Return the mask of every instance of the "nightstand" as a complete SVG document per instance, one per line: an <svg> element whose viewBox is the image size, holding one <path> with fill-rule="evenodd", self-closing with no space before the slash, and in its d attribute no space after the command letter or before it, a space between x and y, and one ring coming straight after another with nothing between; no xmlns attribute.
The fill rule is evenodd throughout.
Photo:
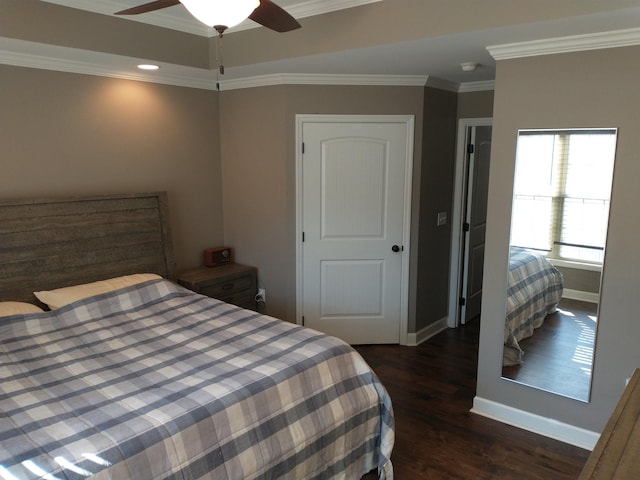
<svg viewBox="0 0 640 480"><path fill-rule="evenodd" d="M257 310L255 298L257 291L257 271L255 267L238 264L230 264L216 267L200 267L178 273L178 282L183 286L198 293L214 298L248 309Z"/></svg>

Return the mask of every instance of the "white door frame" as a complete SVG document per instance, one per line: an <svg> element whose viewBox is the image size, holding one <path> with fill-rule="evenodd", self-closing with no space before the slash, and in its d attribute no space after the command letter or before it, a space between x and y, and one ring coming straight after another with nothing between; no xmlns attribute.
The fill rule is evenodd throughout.
<svg viewBox="0 0 640 480"><path fill-rule="evenodd" d="M464 233L462 229L463 217L465 209L464 201L465 195L465 180L468 174L466 163L468 138L467 133L468 128L482 126L492 126L494 120L490 117L481 117L479 118L468 118L460 119L458 123L456 154L456 161L454 177L454 187L452 211L452 227L450 269L449 302L447 325L451 328L457 328L460 323L460 313L459 298L462 285L461 266L464 262L463 253L463 247Z"/></svg>
<svg viewBox="0 0 640 480"><path fill-rule="evenodd" d="M406 345L408 336L408 303L409 281L411 208L414 134L414 126L415 120L413 115L331 115L297 114L296 119L295 149L296 153L295 179L296 185L296 317L296 324L302 324L303 300L302 243L303 210L302 205L302 153L303 127L305 123L404 123L407 127L407 139L405 165L405 196L404 200L402 244L404 249L402 257L402 262L400 312L400 345Z"/></svg>

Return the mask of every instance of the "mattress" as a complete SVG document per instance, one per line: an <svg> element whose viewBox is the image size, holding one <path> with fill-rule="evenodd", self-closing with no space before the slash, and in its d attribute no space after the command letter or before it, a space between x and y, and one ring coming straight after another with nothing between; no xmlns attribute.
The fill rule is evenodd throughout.
<svg viewBox="0 0 640 480"><path fill-rule="evenodd" d="M383 479L393 477L390 457L394 441L394 422L391 401L381 382L356 351L339 339L190 292L162 278L82 300L53 311L0 318L0 478L193 479L356 479L376 467Z"/></svg>
<svg viewBox="0 0 640 480"><path fill-rule="evenodd" d="M511 247L510 252L504 342L503 365L507 366L522 363L524 353L519 342L524 339L533 336L535 329L542 325L546 316L555 311L563 292L563 278L561 272L550 263L541 253L517 247Z"/></svg>

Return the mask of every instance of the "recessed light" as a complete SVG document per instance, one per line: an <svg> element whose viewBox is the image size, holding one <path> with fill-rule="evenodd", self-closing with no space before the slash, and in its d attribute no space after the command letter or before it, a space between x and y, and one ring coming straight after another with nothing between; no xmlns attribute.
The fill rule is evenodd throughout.
<svg viewBox="0 0 640 480"><path fill-rule="evenodd" d="M474 62L464 62L460 64L463 71L467 72L476 70L478 66L478 64Z"/></svg>
<svg viewBox="0 0 640 480"><path fill-rule="evenodd" d="M158 70L159 68L159 66L158 65L148 64L141 64L137 66L139 67L137 68L144 70Z"/></svg>

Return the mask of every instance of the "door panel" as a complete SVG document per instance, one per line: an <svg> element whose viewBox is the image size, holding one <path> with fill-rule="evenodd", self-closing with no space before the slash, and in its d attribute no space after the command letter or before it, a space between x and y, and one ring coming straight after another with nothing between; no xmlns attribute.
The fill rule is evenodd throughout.
<svg viewBox="0 0 640 480"><path fill-rule="evenodd" d="M400 331L402 263L403 251L394 252L391 247L403 244L405 196L405 175L408 152L406 123L309 123L303 125L304 154L302 164L302 225L304 233L302 248L302 300L305 325L339 337L350 343L399 343Z"/></svg>
<svg viewBox="0 0 640 480"><path fill-rule="evenodd" d="M385 188L387 181L387 165L386 144L376 139L351 139L329 140L322 143L321 163L323 180L321 185L322 211L322 239L337 238L382 238L384 234Z"/></svg>
<svg viewBox="0 0 640 480"><path fill-rule="evenodd" d="M382 261L341 261L321 261L321 294L320 317L325 320L332 318L346 319L350 317L366 316L383 318L382 300L384 292L384 270ZM353 288L354 284L358 284L358 288Z"/></svg>

